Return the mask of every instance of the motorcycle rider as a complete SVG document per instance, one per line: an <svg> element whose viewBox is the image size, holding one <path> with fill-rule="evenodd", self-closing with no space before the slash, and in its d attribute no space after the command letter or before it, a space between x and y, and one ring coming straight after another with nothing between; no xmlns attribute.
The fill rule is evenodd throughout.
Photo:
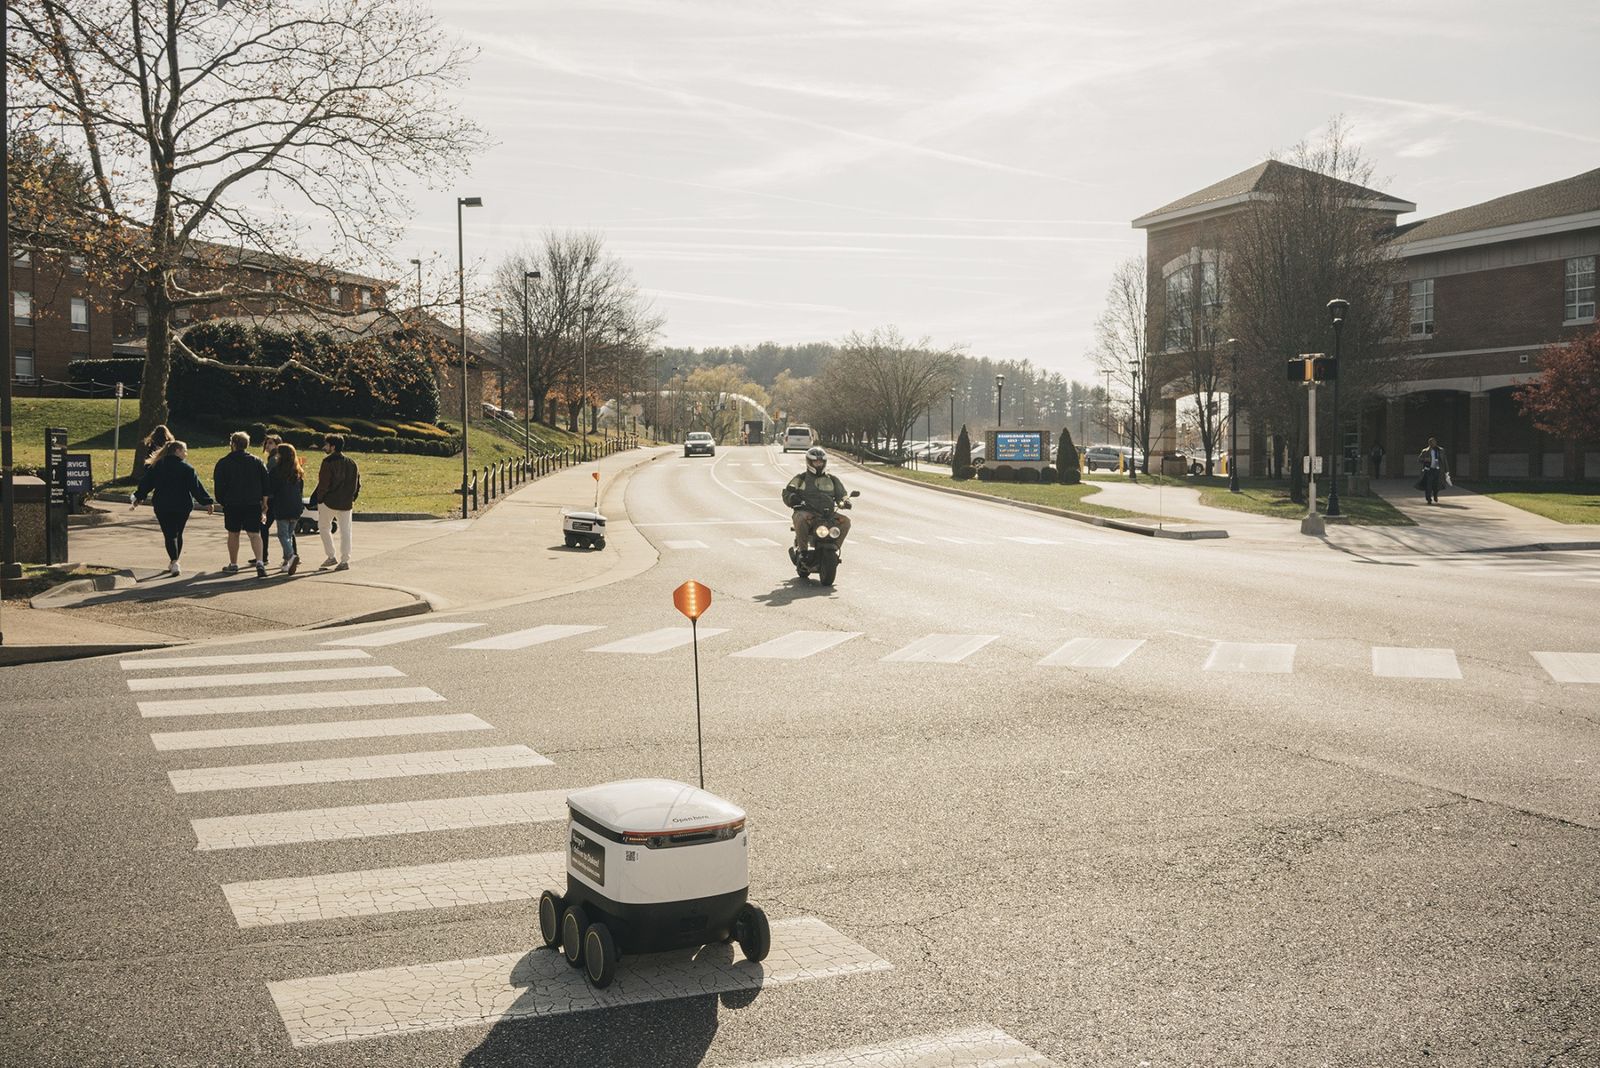
<svg viewBox="0 0 1600 1068"><path fill-rule="evenodd" d="M831 509L835 512L829 524L838 526L841 532L838 541L841 548L850 530L850 519L836 509L847 500L848 494L839 478L826 472L828 457L823 447L814 446L805 453L806 470L789 481L782 492L782 501L793 510L792 523L795 534L795 553L805 553L813 528Z"/></svg>

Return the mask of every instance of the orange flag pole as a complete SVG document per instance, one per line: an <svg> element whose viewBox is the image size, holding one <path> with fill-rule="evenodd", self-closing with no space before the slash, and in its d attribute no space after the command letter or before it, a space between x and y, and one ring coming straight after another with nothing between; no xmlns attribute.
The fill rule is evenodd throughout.
<svg viewBox="0 0 1600 1068"><path fill-rule="evenodd" d="M675 607L691 621L693 650L696 708L697 746L700 788L704 789L703 754L703 741L700 685L698 662L697 620L711 603L711 591L703 585L691 580L678 587L673 594Z"/></svg>

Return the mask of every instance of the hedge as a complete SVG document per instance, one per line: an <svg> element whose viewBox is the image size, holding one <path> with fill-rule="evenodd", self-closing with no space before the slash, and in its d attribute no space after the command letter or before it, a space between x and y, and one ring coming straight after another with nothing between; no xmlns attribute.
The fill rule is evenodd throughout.
<svg viewBox="0 0 1600 1068"><path fill-rule="evenodd" d="M1040 470L1030 467L1026 467L1018 470L1016 474L1016 479L1019 483L1034 484L1038 484L1041 480Z"/></svg>
<svg viewBox="0 0 1600 1068"><path fill-rule="evenodd" d="M122 382L128 391L136 393L140 387L145 362L143 358L112 358L108 359L83 359L69 361L68 374L71 383L87 386L91 383L110 384Z"/></svg>
<svg viewBox="0 0 1600 1068"><path fill-rule="evenodd" d="M1015 468L1009 465L1002 464L997 466L994 470L994 480L1001 482L1015 482L1017 477L1017 472Z"/></svg>
<svg viewBox="0 0 1600 1068"><path fill-rule="evenodd" d="M425 437L403 437L396 435L372 435L344 434L346 451L442 456L457 456L462 449L460 435ZM201 417L194 421L223 437L241 428L251 435L252 442L260 443L268 432L277 434L281 440L301 450L319 450L327 432L310 429L304 426L286 427L275 421L252 421L244 424L218 416Z"/></svg>

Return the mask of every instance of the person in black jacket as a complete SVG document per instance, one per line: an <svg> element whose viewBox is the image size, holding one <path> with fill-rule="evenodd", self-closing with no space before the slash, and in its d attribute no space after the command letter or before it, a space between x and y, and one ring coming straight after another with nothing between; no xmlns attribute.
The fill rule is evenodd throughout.
<svg viewBox="0 0 1600 1068"><path fill-rule="evenodd" d="M248 535L252 551L250 563L259 578L266 578L261 531L265 521L270 491L266 466L249 452L250 442L248 433L240 431L230 435L230 451L217 462L214 471L214 489L216 498L223 508L230 563L223 570L229 574L239 572L238 558L241 532Z"/></svg>
<svg viewBox="0 0 1600 1068"><path fill-rule="evenodd" d="M208 513L214 512L214 502L206 492L195 471L187 462L187 446L183 441L173 440L163 446L153 462L148 463L140 480L131 507L135 507L153 492L153 508L162 531L169 559L169 574L174 577L180 576L179 560L182 550L184 530L196 500L206 506Z"/></svg>
<svg viewBox="0 0 1600 1068"><path fill-rule="evenodd" d="M271 491L269 510L276 523L276 532L282 549L283 561L282 571L293 575L299 564L295 528L303 511L304 463L290 443L277 444L272 464L269 469L269 484Z"/></svg>

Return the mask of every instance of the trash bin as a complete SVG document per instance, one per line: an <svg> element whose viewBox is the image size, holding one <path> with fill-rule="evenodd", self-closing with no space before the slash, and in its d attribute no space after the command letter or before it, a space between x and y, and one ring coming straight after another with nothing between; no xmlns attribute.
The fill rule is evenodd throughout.
<svg viewBox="0 0 1600 1068"><path fill-rule="evenodd" d="M43 479L18 475L13 477L14 497L15 551L18 562L35 563L63 563L68 561L68 538L67 509L63 507L52 510L47 507L47 489Z"/></svg>

